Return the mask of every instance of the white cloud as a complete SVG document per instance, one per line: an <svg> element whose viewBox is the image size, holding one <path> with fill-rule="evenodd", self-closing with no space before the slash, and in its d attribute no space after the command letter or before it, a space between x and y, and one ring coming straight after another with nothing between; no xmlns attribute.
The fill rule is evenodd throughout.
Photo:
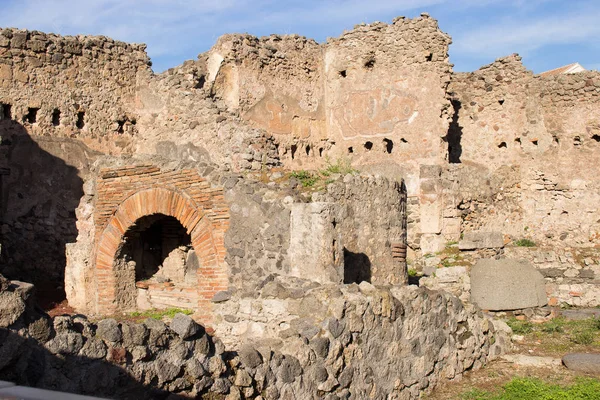
<svg viewBox="0 0 600 400"><path fill-rule="evenodd" d="M485 56L500 56L517 52L524 54L541 48L547 45L558 44L571 44L597 40L600 35L600 25L598 21L600 9L593 12L581 12L564 15L556 15L541 17L533 15L517 20L507 21L506 19L485 27L468 31L464 31L455 36L453 51L468 54L475 54Z"/></svg>

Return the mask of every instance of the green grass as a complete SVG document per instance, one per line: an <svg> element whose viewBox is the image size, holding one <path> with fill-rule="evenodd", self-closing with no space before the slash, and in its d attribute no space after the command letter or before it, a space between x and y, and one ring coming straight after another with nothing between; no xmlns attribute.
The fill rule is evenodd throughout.
<svg viewBox="0 0 600 400"><path fill-rule="evenodd" d="M334 182L334 179L329 178L333 175L339 174L344 175L357 173L358 171L351 166L349 160L340 158L334 164L327 158L325 168L315 171L300 170L291 172L289 176L299 180L303 187L307 188L316 187L322 187L330 183Z"/></svg>
<svg viewBox="0 0 600 400"><path fill-rule="evenodd" d="M301 171L295 171L290 174L292 178L293 177L299 180L303 187L313 187L318 180L318 177L312 173L308 171L304 170L299 170Z"/></svg>
<svg viewBox="0 0 600 400"><path fill-rule="evenodd" d="M163 309L165 310L154 309L140 312L138 311L130 313L131 316L137 318L150 318L154 319L159 320L163 319L164 317L173 318L177 313L181 313L187 315L193 314L193 311L184 309L175 308Z"/></svg>
<svg viewBox="0 0 600 400"><path fill-rule="evenodd" d="M350 161L344 158L338 158L336 162L332 163L330 159L326 157L326 167L319 171L322 176L327 177L334 174L340 174L344 175L357 173L358 171L352 167Z"/></svg>
<svg viewBox="0 0 600 400"><path fill-rule="evenodd" d="M534 378L514 378L509 382L502 386L500 390L492 392L479 389L473 389L463 394L460 398L464 400L600 400L600 380L589 378L580 378L576 380L574 384L565 386L547 382Z"/></svg>
<svg viewBox="0 0 600 400"><path fill-rule="evenodd" d="M409 268L408 271L408 276L411 277L416 277L420 276L420 273L416 270L412 268Z"/></svg>
<svg viewBox="0 0 600 400"><path fill-rule="evenodd" d="M506 322L513 331L514 334L522 335L527 334L533 332L533 325L531 322L518 320L516 318L512 318L507 321Z"/></svg>
<svg viewBox="0 0 600 400"><path fill-rule="evenodd" d="M536 247L536 243L529 239L523 238L524 239L520 239L514 242L516 246L521 247Z"/></svg>
<svg viewBox="0 0 600 400"><path fill-rule="evenodd" d="M558 317L553 319L539 324L535 324L528 321L522 321L512 318L506 321L513 331L514 334L523 335L527 335L531 334L535 339L545 341L547 349L562 350L568 349L573 344L587 346L593 346L600 347L600 319L592 318L581 320L568 320L562 317Z"/></svg>

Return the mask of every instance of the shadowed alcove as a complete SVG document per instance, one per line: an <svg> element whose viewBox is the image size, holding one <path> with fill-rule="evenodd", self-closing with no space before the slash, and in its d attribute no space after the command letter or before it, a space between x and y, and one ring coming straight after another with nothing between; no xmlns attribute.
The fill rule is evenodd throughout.
<svg viewBox="0 0 600 400"><path fill-rule="evenodd" d="M114 266L117 283L117 302L119 310L177 307L195 307L186 299L180 299L174 294L184 289L194 289L197 284L197 272L199 265L198 259L193 249L190 235L185 228L176 218L162 214L152 214L138 219L127 231L124 236L115 258Z"/></svg>

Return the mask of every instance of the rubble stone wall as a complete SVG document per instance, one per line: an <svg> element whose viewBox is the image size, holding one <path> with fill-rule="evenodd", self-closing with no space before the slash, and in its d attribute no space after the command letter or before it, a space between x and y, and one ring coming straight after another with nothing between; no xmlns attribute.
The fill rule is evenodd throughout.
<svg viewBox="0 0 600 400"><path fill-rule="evenodd" d="M163 398L169 393L173 396L223 395L229 399L253 398L259 395L266 399L309 399L327 396L362 398L368 396L379 398L391 396L414 399L443 381L460 377L465 370L477 369L506 348L508 337L503 329L450 295L412 287L377 289L367 283L342 287L321 287L306 294L316 309L300 308L303 323L289 330L277 344L239 342L234 350L226 350L222 342L209 334L189 317L182 314L175 315L169 326L160 321L149 319L142 323L120 322L110 319L93 322L80 315L49 318L31 308L31 287L1 278L0 297L0 378L25 385L57 390L117 398Z"/></svg>
<svg viewBox="0 0 600 400"><path fill-rule="evenodd" d="M458 123L461 133L462 161L465 170L457 176L460 193L455 193L454 203L473 201L483 203L478 215L472 213L471 223L484 227L496 226L495 230L515 236L526 235L539 242L558 241L570 246L574 245L583 246L597 244L600 212L597 206L600 185L596 153L600 150L600 134L597 115L600 108L600 75L595 72L549 77L535 76L524 68L517 55L501 59L471 74L458 74L454 76L450 88L460 105ZM480 196L467 195L475 185L475 179L480 181Z"/></svg>
<svg viewBox="0 0 600 400"><path fill-rule="evenodd" d="M348 158L356 165L395 163L411 160L441 161L445 158L443 139L446 135L452 111L445 91L451 77L448 59L449 37L440 31L435 20L424 15L415 19L396 18L392 24L379 23L358 25L351 31L322 45L297 35L256 38L246 35L226 35L206 54L200 56L208 85L218 100L231 112L236 112L251 125L264 130L277 139L279 157L285 165L294 168L314 168L324 164L326 159Z"/></svg>

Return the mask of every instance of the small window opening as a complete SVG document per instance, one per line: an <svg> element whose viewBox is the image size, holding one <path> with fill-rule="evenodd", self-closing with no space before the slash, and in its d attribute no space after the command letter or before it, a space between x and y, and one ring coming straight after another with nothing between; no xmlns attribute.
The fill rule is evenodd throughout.
<svg viewBox="0 0 600 400"><path fill-rule="evenodd" d="M297 145L291 145L291 149L290 147L291 152L291 156L292 160L295 159L295 155L297 151Z"/></svg>
<svg viewBox="0 0 600 400"><path fill-rule="evenodd" d="M118 126L117 131L117 133L121 134L124 133L124 129L125 121L117 121Z"/></svg>
<svg viewBox="0 0 600 400"><path fill-rule="evenodd" d="M364 148L368 151L370 151L372 149L373 145L373 143L369 141L368 141L364 143Z"/></svg>
<svg viewBox="0 0 600 400"><path fill-rule="evenodd" d="M597 142L600 142L600 135L595 134L595 135L592 136L592 139Z"/></svg>
<svg viewBox="0 0 600 400"><path fill-rule="evenodd" d="M85 112L81 111L80 110L77 114L77 116L76 127L79 129L83 129L85 125L84 116L85 118Z"/></svg>
<svg viewBox="0 0 600 400"><path fill-rule="evenodd" d="M501 100L498 100L499 105L501 105L501 107L504 103L504 99L499 99Z"/></svg>
<svg viewBox="0 0 600 400"><path fill-rule="evenodd" d="M532 140L531 143L536 146L538 145L538 140Z"/></svg>
<svg viewBox="0 0 600 400"><path fill-rule="evenodd" d="M385 138L384 137L383 141L385 148L386 152L389 154L391 154L393 150L393 141L389 139Z"/></svg>
<svg viewBox="0 0 600 400"><path fill-rule="evenodd" d="M332 242L332 247L333 261L335 264L336 260L336 241L334 238Z"/></svg>
<svg viewBox="0 0 600 400"><path fill-rule="evenodd" d="M501 142L498 146L498 148L507 148L507 143L505 142Z"/></svg>
<svg viewBox="0 0 600 400"><path fill-rule="evenodd" d="M369 70L373 69L373 68L375 64L375 60L376 59L372 58L365 61L364 65L364 69L365 68Z"/></svg>
<svg viewBox="0 0 600 400"><path fill-rule="evenodd" d="M322 157L323 153L324 148L323 150L323 148L319 148L318 152L319 150L319 157Z"/></svg>
<svg viewBox="0 0 600 400"><path fill-rule="evenodd" d="M582 145L582 141L580 137L579 136L575 136L574 139L574 146L580 146Z"/></svg>
<svg viewBox="0 0 600 400"><path fill-rule="evenodd" d="M12 106L9 104L0 104L1 111L1 115L3 119L11 119L12 117Z"/></svg>
<svg viewBox="0 0 600 400"><path fill-rule="evenodd" d="M519 144L521 144L521 138L516 138L514 141Z"/></svg>
<svg viewBox="0 0 600 400"><path fill-rule="evenodd" d="M351 154L354 152L353 147L348 147L348 153Z"/></svg>
<svg viewBox="0 0 600 400"><path fill-rule="evenodd" d="M59 109L54 109L52 115L52 125L54 126L58 126L60 125L60 121L61 113Z"/></svg>
<svg viewBox="0 0 600 400"><path fill-rule="evenodd" d="M340 72L339 70L339 74L342 78L346 78L347 76L347 71L345 70L341 70Z"/></svg>
<svg viewBox="0 0 600 400"><path fill-rule="evenodd" d="M306 155L309 156L311 151L311 149L310 145L307 145L305 148Z"/></svg>
<svg viewBox="0 0 600 400"><path fill-rule="evenodd" d="M35 108L29 107L28 110L27 114L23 117L23 122L26 122L32 124L37 122L37 113L39 110L39 108Z"/></svg>
<svg viewBox="0 0 600 400"><path fill-rule="evenodd" d="M427 58L425 58L427 62L431 62L433 58L433 53L429 53L426 57Z"/></svg>
<svg viewBox="0 0 600 400"><path fill-rule="evenodd" d="M198 89L202 89L204 87L206 80L206 79L205 75L201 75L198 79L194 87L194 88Z"/></svg>

